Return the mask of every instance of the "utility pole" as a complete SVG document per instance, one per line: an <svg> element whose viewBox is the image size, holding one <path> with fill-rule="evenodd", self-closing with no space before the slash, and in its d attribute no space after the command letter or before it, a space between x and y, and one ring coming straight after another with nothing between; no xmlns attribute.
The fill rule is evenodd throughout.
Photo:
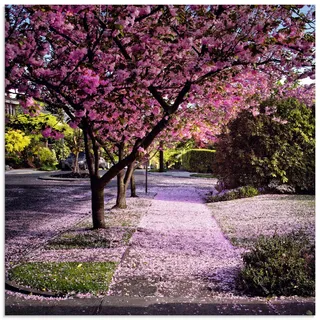
<svg viewBox="0 0 320 320"><path fill-rule="evenodd" d="M163 145L163 141L160 141L159 159L159 172L163 172L165 171L164 168L164 158Z"/></svg>
<svg viewBox="0 0 320 320"><path fill-rule="evenodd" d="M147 160L145 168L145 192L147 195L148 189L148 172L149 160Z"/></svg>

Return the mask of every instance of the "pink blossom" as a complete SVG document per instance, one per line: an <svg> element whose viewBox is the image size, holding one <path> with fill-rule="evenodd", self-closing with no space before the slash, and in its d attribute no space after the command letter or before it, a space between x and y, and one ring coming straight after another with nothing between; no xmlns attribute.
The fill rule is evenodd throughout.
<svg viewBox="0 0 320 320"><path fill-rule="evenodd" d="M71 121L67 123L69 124L68 125L72 128L74 129L77 128L78 124L76 122L72 121Z"/></svg>
<svg viewBox="0 0 320 320"><path fill-rule="evenodd" d="M86 111L84 110L79 110L75 111L75 116L80 118L81 117L85 116Z"/></svg>
<svg viewBox="0 0 320 320"><path fill-rule="evenodd" d="M47 138L48 137L51 135L52 131L53 130L49 127L48 127L43 130L42 131L42 135Z"/></svg>
<svg viewBox="0 0 320 320"><path fill-rule="evenodd" d="M253 108L255 109L251 109L253 110L251 111L253 116L255 116L255 117L259 115L260 113L258 109L257 108Z"/></svg>
<svg viewBox="0 0 320 320"><path fill-rule="evenodd" d="M144 148L140 147L137 149L139 153L141 153L146 154L146 150Z"/></svg>

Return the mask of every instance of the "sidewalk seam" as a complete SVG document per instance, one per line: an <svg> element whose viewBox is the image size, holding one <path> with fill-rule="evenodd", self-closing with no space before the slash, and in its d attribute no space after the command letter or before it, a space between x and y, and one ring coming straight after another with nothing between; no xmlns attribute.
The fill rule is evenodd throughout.
<svg viewBox="0 0 320 320"><path fill-rule="evenodd" d="M102 307L103 302L104 298L102 298L99 305L93 314L95 315L99 315L101 313Z"/></svg>

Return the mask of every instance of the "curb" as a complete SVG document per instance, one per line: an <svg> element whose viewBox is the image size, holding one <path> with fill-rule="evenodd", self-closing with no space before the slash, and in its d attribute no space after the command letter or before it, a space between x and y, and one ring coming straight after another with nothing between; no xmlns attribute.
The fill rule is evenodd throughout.
<svg viewBox="0 0 320 320"><path fill-rule="evenodd" d="M48 292L38 290L26 287L19 285L14 282L7 279L5 281L5 289L10 291L31 295L29 294L36 295L46 297L58 298L59 297L64 297L65 295L48 291Z"/></svg>
<svg viewBox="0 0 320 320"><path fill-rule="evenodd" d="M103 297L83 298L74 298L59 300L29 300L8 295L6 295L5 310L5 315L315 315L315 298L287 298L283 299L279 298L270 299L228 298L217 297L207 298L187 298L143 297L107 296Z"/></svg>
<svg viewBox="0 0 320 320"><path fill-rule="evenodd" d="M66 181L90 181L90 178L65 178L61 177L45 176L39 176L38 179L43 180L49 180Z"/></svg>

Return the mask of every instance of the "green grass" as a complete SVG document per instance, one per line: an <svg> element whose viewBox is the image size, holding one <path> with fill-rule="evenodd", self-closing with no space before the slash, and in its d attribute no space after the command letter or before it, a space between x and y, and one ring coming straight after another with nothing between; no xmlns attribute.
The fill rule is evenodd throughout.
<svg viewBox="0 0 320 320"><path fill-rule="evenodd" d="M112 247L112 242L108 239L101 237L98 233L84 234L66 233L48 242L45 249L70 249L101 248L108 248Z"/></svg>
<svg viewBox="0 0 320 320"><path fill-rule="evenodd" d="M45 248L48 250L71 249L101 248L112 248L127 244L135 231L135 229L128 228L123 230L123 234L121 239L116 240L109 237L108 234L101 233L99 230L86 230L86 232L72 231L67 232L62 234L56 238L53 239L48 242Z"/></svg>
<svg viewBox="0 0 320 320"><path fill-rule="evenodd" d="M206 173L198 173L196 174L190 174L190 177L207 178L216 178L214 175Z"/></svg>
<svg viewBox="0 0 320 320"><path fill-rule="evenodd" d="M9 279L21 285L27 286L42 291L49 291L61 294L73 293L90 293L96 295L101 294L105 294L108 290L112 277L117 265L115 262L66 262L54 263L39 262L35 263L28 263L22 264L14 268L9 271Z"/></svg>

